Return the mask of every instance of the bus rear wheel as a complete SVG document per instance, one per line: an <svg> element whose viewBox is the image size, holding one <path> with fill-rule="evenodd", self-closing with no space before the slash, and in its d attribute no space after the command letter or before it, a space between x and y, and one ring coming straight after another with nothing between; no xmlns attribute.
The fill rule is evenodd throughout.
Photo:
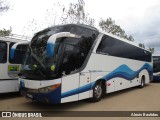
<svg viewBox="0 0 160 120"><path fill-rule="evenodd" d="M97 82L95 86L93 88L93 97L91 99L92 102L97 102L101 100L103 95L103 90L101 82Z"/></svg>
<svg viewBox="0 0 160 120"><path fill-rule="evenodd" d="M144 87L145 83L145 78L146 77L142 76L141 81L141 83L139 87L142 88Z"/></svg>

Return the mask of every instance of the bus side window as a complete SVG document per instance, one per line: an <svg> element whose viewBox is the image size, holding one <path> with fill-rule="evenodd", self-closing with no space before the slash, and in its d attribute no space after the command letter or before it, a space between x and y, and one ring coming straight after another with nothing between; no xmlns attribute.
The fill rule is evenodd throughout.
<svg viewBox="0 0 160 120"><path fill-rule="evenodd" d="M6 63L7 61L7 43L4 42L0 42L0 63Z"/></svg>
<svg viewBox="0 0 160 120"><path fill-rule="evenodd" d="M109 36L105 35L102 38L102 39L98 47L96 52L99 54L109 55L112 56L124 58L137 60L142 61L152 62L151 61L151 53L142 49L138 47L125 42Z"/></svg>

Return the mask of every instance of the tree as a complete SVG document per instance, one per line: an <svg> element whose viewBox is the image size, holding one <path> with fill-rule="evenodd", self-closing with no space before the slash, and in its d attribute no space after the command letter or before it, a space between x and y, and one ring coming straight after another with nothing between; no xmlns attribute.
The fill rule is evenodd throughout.
<svg viewBox="0 0 160 120"><path fill-rule="evenodd" d="M64 6L63 10L63 14L61 18L62 25L63 24L75 23L78 24L84 24L92 26L94 26L95 22L95 20L89 16L89 14L85 12L84 5L85 7L85 2L82 0L78 0L78 3L70 3L69 8L70 9L66 9Z"/></svg>
<svg viewBox="0 0 160 120"><path fill-rule="evenodd" d="M147 50L151 51L151 53L154 53L155 49L156 48L149 47ZM139 46L140 47L145 49L145 47L144 43L140 43Z"/></svg>
<svg viewBox="0 0 160 120"><path fill-rule="evenodd" d="M85 2L82 0L78 0L77 3L70 3L68 8L67 8L63 5L58 2L53 4L53 8L51 9L46 10L45 16L43 21L39 22L39 20L34 19L29 21L26 27L24 27L23 34L29 33L30 32L32 34L38 31L39 31L44 28L53 26L61 24L85 24L90 26L94 26L95 22L95 20L94 19L90 17L89 13L85 12L84 6L85 8Z"/></svg>
<svg viewBox="0 0 160 120"><path fill-rule="evenodd" d="M9 5L6 1L2 0L0 0L0 13L4 12L9 10L10 6ZM11 27L9 30L3 29L4 30L0 30L0 36L9 36L11 34L12 30Z"/></svg>
<svg viewBox="0 0 160 120"><path fill-rule="evenodd" d="M145 50L145 46L144 43L139 43L139 47L144 48Z"/></svg>
<svg viewBox="0 0 160 120"><path fill-rule="evenodd" d="M115 21L110 18L105 19L107 20L101 19L99 23L99 27L103 30L107 32L117 36L128 40L130 41L134 41L133 35L132 37L131 35L127 36L127 35L123 29L118 25L115 24Z"/></svg>
<svg viewBox="0 0 160 120"><path fill-rule="evenodd" d="M9 30L3 29L4 30L0 30L0 36L7 36L11 35L12 29L10 28Z"/></svg>
<svg viewBox="0 0 160 120"><path fill-rule="evenodd" d="M155 49L150 47L149 48L148 50L152 52L150 53L154 53Z"/></svg>
<svg viewBox="0 0 160 120"><path fill-rule="evenodd" d="M8 11L10 7L8 3L6 1L2 0L0 0L0 12Z"/></svg>

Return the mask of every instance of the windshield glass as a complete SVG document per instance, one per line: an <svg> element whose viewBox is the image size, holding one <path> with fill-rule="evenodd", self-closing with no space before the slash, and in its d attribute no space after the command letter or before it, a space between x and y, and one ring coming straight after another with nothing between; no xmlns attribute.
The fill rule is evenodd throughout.
<svg viewBox="0 0 160 120"><path fill-rule="evenodd" d="M156 72L160 72L160 56L153 56L153 72L155 73Z"/></svg>
<svg viewBox="0 0 160 120"><path fill-rule="evenodd" d="M22 68L20 76L31 79L52 79L59 78L63 75L71 74L75 72L78 72L80 68L83 64L95 40L98 34L98 32L93 30L81 28L79 27L68 27L70 28L62 27L54 27L56 28L48 29L39 33L33 37L32 41L27 53L23 65L22 63ZM80 38L76 38L66 37L57 38L54 45L54 54L53 56L49 56L48 57L46 47L47 49L47 42L50 36L60 32L69 32L76 35L80 36Z"/></svg>
<svg viewBox="0 0 160 120"><path fill-rule="evenodd" d="M27 50L28 45L18 45L15 51L15 54L13 59L12 60L9 55L9 61L9 62L13 64L22 64L22 63L24 59L23 59ZM9 46L9 53L10 55L11 49L11 47L16 43L10 43Z"/></svg>

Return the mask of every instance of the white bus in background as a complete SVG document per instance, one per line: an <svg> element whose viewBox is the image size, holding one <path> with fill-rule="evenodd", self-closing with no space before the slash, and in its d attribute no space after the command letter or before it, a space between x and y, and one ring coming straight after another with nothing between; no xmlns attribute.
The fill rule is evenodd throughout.
<svg viewBox="0 0 160 120"><path fill-rule="evenodd" d="M19 45L17 46L17 50L15 52L14 57L15 58L11 59L10 54L11 50L10 50L13 45L14 44L18 42L27 41L21 39L16 36L16 37L12 35L13 36L1 37L0 38L0 93L17 92L19 90L18 83L18 74L20 70L20 64L21 64L23 59L28 45Z"/></svg>
<svg viewBox="0 0 160 120"><path fill-rule="evenodd" d="M151 61L152 57L151 52L139 47L135 46L132 42L119 38L107 33L98 31L96 28L84 25L69 24L67 25L63 25L51 27L39 32L34 36L29 44L29 48L24 60L19 77L20 90L23 95L31 99L40 102L53 103L62 103L80 100L89 98L93 101L100 101L103 95L124 89L132 87L137 86L143 87L145 84L149 83L152 78L152 63Z"/></svg>
<svg viewBox="0 0 160 120"><path fill-rule="evenodd" d="M155 54L151 55L153 56L153 80L156 81L160 81L160 54Z"/></svg>

